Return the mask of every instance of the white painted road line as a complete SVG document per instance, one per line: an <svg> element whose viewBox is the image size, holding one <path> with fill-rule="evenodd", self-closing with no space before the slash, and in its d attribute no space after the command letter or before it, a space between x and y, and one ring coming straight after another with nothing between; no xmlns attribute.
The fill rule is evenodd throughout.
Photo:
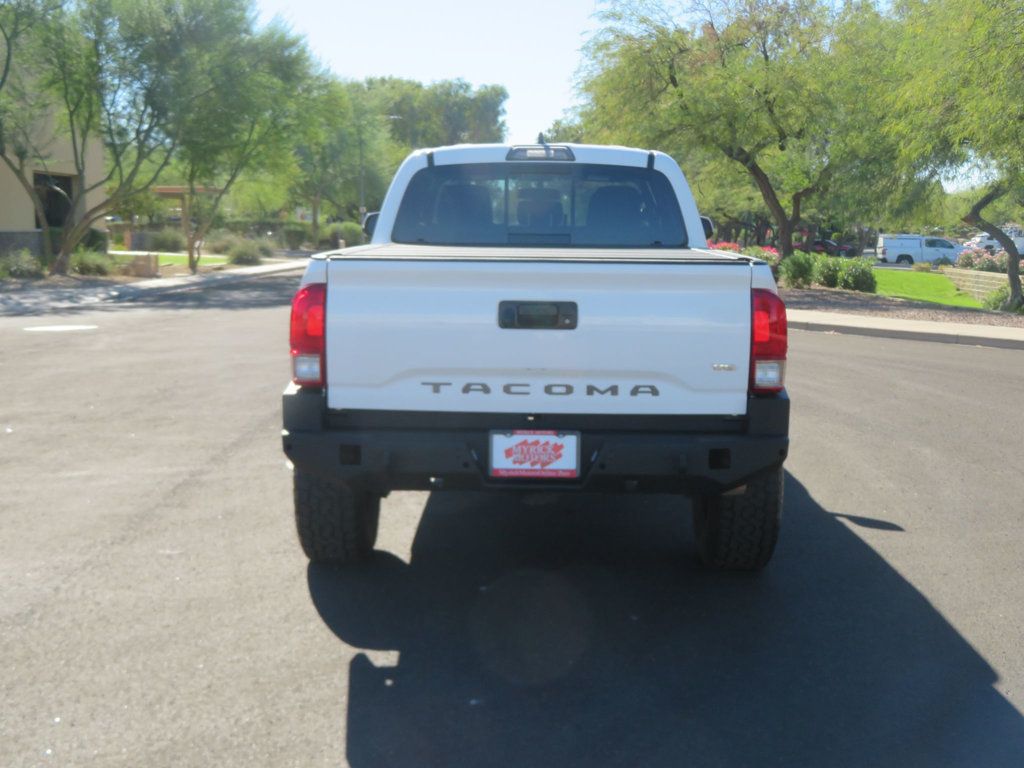
<svg viewBox="0 0 1024 768"><path fill-rule="evenodd" d="M48 326L37 326L25 327L23 330L31 332L69 332L93 330L99 327L95 325L50 325Z"/></svg>

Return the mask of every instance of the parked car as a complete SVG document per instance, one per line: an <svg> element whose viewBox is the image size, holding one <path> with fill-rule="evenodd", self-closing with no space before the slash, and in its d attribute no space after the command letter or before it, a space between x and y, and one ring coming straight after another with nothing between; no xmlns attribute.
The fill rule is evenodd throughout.
<svg viewBox="0 0 1024 768"><path fill-rule="evenodd" d="M805 252L816 253L825 253L832 256L852 257L856 255L856 247L849 244L840 244L833 240L829 239L817 239L810 242L797 243L794 247Z"/></svg>
<svg viewBox="0 0 1024 768"><path fill-rule="evenodd" d="M876 257L882 262L912 265L917 262L934 262L944 258L954 263L959 255L965 247L958 245L946 239L913 234L880 234L876 246Z"/></svg>

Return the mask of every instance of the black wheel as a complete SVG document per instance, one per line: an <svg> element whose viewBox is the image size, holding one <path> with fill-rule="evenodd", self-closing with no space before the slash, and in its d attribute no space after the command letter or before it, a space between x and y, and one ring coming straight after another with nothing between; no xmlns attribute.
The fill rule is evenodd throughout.
<svg viewBox="0 0 1024 768"><path fill-rule="evenodd" d="M699 557L706 566L727 570L755 570L763 568L771 559L779 533L783 496L783 471L781 467L761 474L748 481L745 492L737 495L710 497L694 499L694 529Z"/></svg>
<svg viewBox="0 0 1024 768"><path fill-rule="evenodd" d="M355 492L345 484L332 482L295 470L293 479L295 515L299 540L304 552L312 562L342 564L359 561L372 551L376 540L379 520L380 497L366 492Z"/></svg>
<svg viewBox="0 0 1024 768"><path fill-rule="evenodd" d="M898 264L902 264L913 265L913 258L907 255L902 255L897 258L896 263Z"/></svg>

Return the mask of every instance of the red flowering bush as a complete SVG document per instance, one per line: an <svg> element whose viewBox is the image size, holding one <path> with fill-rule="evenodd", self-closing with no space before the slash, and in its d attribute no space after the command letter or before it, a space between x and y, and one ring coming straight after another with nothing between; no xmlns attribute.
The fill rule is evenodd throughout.
<svg viewBox="0 0 1024 768"><path fill-rule="evenodd" d="M738 253L741 251L741 247L737 242L721 241L719 242L709 242L708 245L709 249L728 251Z"/></svg>
<svg viewBox="0 0 1024 768"><path fill-rule="evenodd" d="M998 273L1007 273L1009 256L1004 249L994 254L983 248L967 248L959 255L955 266L959 268ZM1021 259L1021 269L1024 273L1024 259Z"/></svg>

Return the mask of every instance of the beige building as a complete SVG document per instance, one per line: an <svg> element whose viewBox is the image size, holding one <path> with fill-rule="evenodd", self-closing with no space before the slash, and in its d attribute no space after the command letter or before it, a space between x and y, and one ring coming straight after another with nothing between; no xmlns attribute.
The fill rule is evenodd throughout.
<svg viewBox="0 0 1024 768"><path fill-rule="evenodd" d="M56 135L50 142L42 159L30 165L31 177L43 200L48 226L59 226L65 221L73 195L81 189L82 179L77 175L70 138ZM32 201L15 175L5 164L0 163L0 252L26 247L38 254L41 248L40 225ZM94 140L87 145L85 168L91 184L104 175L104 157L102 143ZM103 188L90 192L78 205L73 220L77 220L91 207L103 200ZM102 229L104 223L102 219L94 225Z"/></svg>

